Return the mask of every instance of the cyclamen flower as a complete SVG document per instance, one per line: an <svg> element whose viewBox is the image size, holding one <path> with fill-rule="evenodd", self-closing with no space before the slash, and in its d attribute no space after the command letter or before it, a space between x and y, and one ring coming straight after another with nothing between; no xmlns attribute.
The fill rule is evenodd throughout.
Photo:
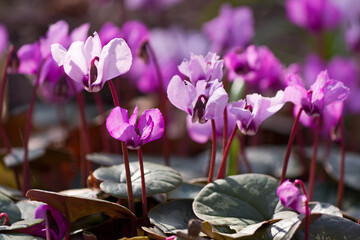
<svg viewBox="0 0 360 240"><path fill-rule="evenodd" d="M113 39L121 36L121 30L111 22L107 22L103 24L99 32L99 36L102 44L102 46L104 46L110 42Z"/></svg>
<svg viewBox="0 0 360 240"><path fill-rule="evenodd" d="M175 75L171 80L168 87L167 93L169 101L176 107L186 112L192 116L192 122L204 123L209 120L214 119L222 115L225 107L228 101L228 96L226 92L223 87L223 84L219 80L215 80L210 82L203 80L197 81L195 85L187 81L182 80L179 76Z"/></svg>
<svg viewBox="0 0 360 240"><path fill-rule="evenodd" d="M285 4L286 8L287 15L290 21L299 26L307 29L316 33L320 32L324 30L328 30L333 29L338 26L341 20L341 13L339 8L330 0L287 0Z"/></svg>
<svg viewBox="0 0 360 240"><path fill-rule="evenodd" d="M58 210L48 205L41 205L36 209L35 214L35 219L48 219L49 223L51 238L57 240L62 239L66 232L68 227L68 222L62 213ZM44 221L43 223L43 229L36 233L34 233L34 235L46 238L46 226Z"/></svg>
<svg viewBox="0 0 360 240"><path fill-rule="evenodd" d="M277 189L277 194L281 202L285 207L290 208L300 213L305 215L306 213L306 208L305 203L307 199L306 195L304 194L299 195L300 192L298 188L292 183L288 180L285 180Z"/></svg>
<svg viewBox="0 0 360 240"><path fill-rule="evenodd" d="M223 60L220 60L220 57L215 53L210 52L204 57L201 55L190 54L190 60L184 60L178 67L179 71L188 78L193 85L196 85L197 81L200 80L212 81L217 79L221 82L223 75Z"/></svg>
<svg viewBox="0 0 360 240"><path fill-rule="evenodd" d="M243 51L240 49L235 49L227 53L224 58L225 63L225 67L228 71L228 77L229 81L233 81L238 78L242 78L246 82L247 86L251 88L255 91L260 91L262 92L270 88L279 87L282 83L284 72L282 64L266 46L262 46L258 47L251 45Z"/></svg>
<svg viewBox="0 0 360 240"><path fill-rule="evenodd" d="M203 28L205 33L211 41L212 45L211 50L217 52L225 52L235 47L244 47L251 41L254 36L254 19L252 11L249 7L238 7L233 9L229 4L223 4L220 10L219 16L205 23Z"/></svg>
<svg viewBox="0 0 360 240"><path fill-rule="evenodd" d="M67 75L75 81L82 84L85 89L90 92L97 92L101 90L105 82L127 72L130 68L132 61L131 51L125 41L120 38L115 38L102 48L100 39L97 33L95 31L94 36L89 36L85 43L81 41L77 41L71 44L71 45L67 51L61 44L55 44L51 45L51 51L54 59L58 64L60 66L64 66L64 70Z"/></svg>
<svg viewBox="0 0 360 240"><path fill-rule="evenodd" d="M298 75L289 75L286 80L287 86L284 92L285 101L290 101L296 105L301 106L306 113L310 116L319 116L325 107L333 102L337 101L341 101L345 100L348 96L350 91L342 82L330 79L326 71L319 72L319 74L315 82L310 86L310 90L307 91Z"/></svg>
<svg viewBox="0 0 360 240"><path fill-rule="evenodd" d="M186 120L187 126L187 130L190 137L193 141L200 143L206 143L212 136L212 127L210 122L208 121L204 124L192 122L192 116L188 115ZM231 114L229 110L231 105L229 103L227 109L228 127L228 131L227 133L229 137L230 135L232 130L235 126L236 122L235 115ZM224 120L221 116L215 119L216 132L217 138L222 138L223 134Z"/></svg>
<svg viewBox="0 0 360 240"><path fill-rule="evenodd" d="M230 112L235 115L237 125L241 132L245 135L255 135L261 123L266 119L281 109L284 104L284 91L278 91L275 97L270 98L261 96L261 95L256 93L247 95L245 100L241 100L232 103L232 108L231 106Z"/></svg>
<svg viewBox="0 0 360 240"><path fill-rule="evenodd" d="M156 140L162 137L164 130L164 120L162 115L159 109L151 109L144 111L140 118L138 124L137 121L138 107L136 106L132 115L128 118L128 111L120 107L117 107L113 109L106 120L106 126L111 136L116 139L125 142L128 148L133 149L137 149L148 142Z"/></svg>

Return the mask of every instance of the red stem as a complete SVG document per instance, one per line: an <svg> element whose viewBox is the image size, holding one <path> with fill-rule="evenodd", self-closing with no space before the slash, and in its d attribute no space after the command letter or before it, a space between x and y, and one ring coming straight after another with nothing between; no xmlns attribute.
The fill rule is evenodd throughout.
<svg viewBox="0 0 360 240"><path fill-rule="evenodd" d="M338 196L337 194L338 208L340 209L342 208L342 204L344 189L344 180L345 162L345 135L343 119L341 116L340 120L340 124L341 136L341 155L340 172L340 176L338 188Z"/></svg>
<svg viewBox="0 0 360 240"><path fill-rule="evenodd" d="M141 179L142 195L142 200L143 216L146 220L148 218L147 205L146 189L145 178L143 162L141 147L140 149L139 147L138 152L139 166L141 175Z"/></svg>
<svg viewBox="0 0 360 240"><path fill-rule="evenodd" d="M309 201L311 201L313 196L314 183L316 170L316 166L317 154L319 139L319 133L320 129L321 117L317 117L316 122L316 127L314 139L313 148L313 154L311 162L310 174L309 179Z"/></svg>
<svg viewBox="0 0 360 240"><path fill-rule="evenodd" d="M218 171L217 179L221 179L225 177L226 168L226 164L227 158L232 142L237 130L237 126L234 127L228 141L224 152L223 155L220 167Z"/></svg>
<svg viewBox="0 0 360 240"><path fill-rule="evenodd" d="M288 163L290 155L293 142L296 132L298 123L303 109L301 108L300 108L293 124L293 126L290 137L288 143L283 167L282 172L280 183L280 184L285 180Z"/></svg>
<svg viewBox="0 0 360 240"><path fill-rule="evenodd" d="M125 170L126 176L127 190L128 196L128 200L129 208L131 212L135 213L135 210L134 201L132 188L131 177L130 169L128 156L128 152L126 144L122 141L121 142L123 155Z"/></svg>
<svg viewBox="0 0 360 240"><path fill-rule="evenodd" d="M131 210L134 214L135 212L134 201L132 188L131 177L130 167L129 165L128 152L126 144L122 141L121 142L122 150L126 176L126 180L128 197L128 201L130 212ZM108 82L111 92L113 98L114 104L116 107L120 107L120 106L116 90L111 80L108 81Z"/></svg>
<svg viewBox="0 0 360 240"><path fill-rule="evenodd" d="M309 206L309 202L306 190L304 184L301 180L296 179L294 182L294 185L298 185L297 184L301 186L303 193L306 197L305 206L306 210L305 215L305 226L306 224L305 231L305 240L308 240L309 238L309 223L310 225L309 219L310 211Z"/></svg>
<svg viewBox="0 0 360 240"><path fill-rule="evenodd" d="M3 212L4 213L0 213L0 221L4 216L5 219L3 225L10 226L11 224L9 217L7 213Z"/></svg>
<svg viewBox="0 0 360 240"><path fill-rule="evenodd" d="M227 107L225 107L223 115L223 119L224 123L223 128L223 151L222 153L224 154L227 142L227 136L228 126L228 122Z"/></svg>
<svg viewBox="0 0 360 240"><path fill-rule="evenodd" d="M29 171L28 150L29 152L28 145L30 136L31 128L32 117L34 108L34 105L36 97L36 93L39 85L40 75L44 61L45 60L43 60L39 67L35 81L32 91L32 93L28 112L26 129L24 143L24 152L23 173L23 178L22 193L25 197L26 191L30 189L31 187L31 180L29 175Z"/></svg>
<svg viewBox="0 0 360 240"><path fill-rule="evenodd" d="M94 96L98 111L102 118L101 125L101 137L102 141L103 149L105 152L110 153L111 152L109 139L107 134L107 130L106 127L104 123L105 123L106 116L104 104L101 97L99 93L94 93Z"/></svg>
<svg viewBox="0 0 360 240"><path fill-rule="evenodd" d="M164 83L163 78L157 58L150 44L146 42L146 48L153 61L155 68L158 80L159 86L159 93L160 111L161 111L165 121L165 130L163 136L163 152L165 164L166 166L170 166L169 151L169 144L167 134L167 126L166 128L167 120L167 109L166 104L167 106L167 100L166 95L164 91Z"/></svg>
<svg viewBox="0 0 360 240"><path fill-rule="evenodd" d="M212 130L212 147L210 163L209 171L208 176L208 183L211 183L213 180L214 171L216 158L216 133L215 120L213 119L211 120Z"/></svg>
<svg viewBox="0 0 360 240"><path fill-rule="evenodd" d="M52 239L51 237L50 228L49 219L49 215L51 214L49 210L46 210L45 218L46 224L46 240L50 240Z"/></svg>
<svg viewBox="0 0 360 240"><path fill-rule="evenodd" d="M7 79L7 70L9 66L11 61L11 57L13 54L15 50L14 46L11 46L8 54L5 66L3 72L1 84L0 89L0 125L1 136L3 140L5 146L7 150L7 154L11 152L11 147L10 142L2 126L2 117L3 109L4 97Z"/></svg>

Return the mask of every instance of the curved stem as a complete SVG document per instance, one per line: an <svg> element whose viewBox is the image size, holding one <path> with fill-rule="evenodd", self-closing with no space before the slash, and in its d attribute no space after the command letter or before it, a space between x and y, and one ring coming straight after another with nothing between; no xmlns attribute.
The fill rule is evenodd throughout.
<svg viewBox="0 0 360 240"><path fill-rule="evenodd" d="M148 218L147 207L146 187L145 180L144 170L142 154L141 148L139 148L138 151L139 166L141 175L141 179L142 195L142 200L143 216L146 220Z"/></svg>
<svg viewBox="0 0 360 240"><path fill-rule="evenodd" d="M166 128L167 120L167 100L166 95L164 89L164 83L163 78L158 61L154 52L150 44L148 42L144 44L146 44L146 48L148 53L152 59L156 72L158 80L159 86L159 93L160 111L161 111L165 121L165 130L163 136L163 151L165 164L166 166L170 166L169 152L169 144L167 134L167 126Z"/></svg>
<svg viewBox="0 0 360 240"><path fill-rule="evenodd" d="M224 178L226 169L226 162L227 158L232 142L237 130L237 126L234 127L228 141L224 152L223 155L220 167L218 171L217 179L221 179Z"/></svg>
<svg viewBox="0 0 360 240"><path fill-rule="evenodd" d="M321 117L317 117L316 122L316 127L314 139L313 148L313 154L311 162L310 174L309 179L309 201L313 200L312 199L313 194L314 184L316 169L317 151L318 149L319 135L321 119Z"/></svg>
<svg viewBox="0 0 360 240"><path fill-rule="evenodd" d="M283 166L282 173L281 177L280 184L284 181L286 176L286 172L290 155L293 142L295 136L298 123L303 109L301 108L300 108L293 124L292 130L290 136L288 143Z"/></svg>
<svg viewBox="0 0 360 240"><path fill-rule="evenodd" d="M305 226L306 224L305 231L305 240L308 240L309 238L309 223L310 225L309 219L310 211L309 204L309 200L307 194L306 189L303 182L300 180L296 179L294 182L295 185L297 185L297 184L301 186L303 193L306 197L305 206Z"/></svg>
<svg viewBox="0 0 360 240"><path fill-rule="evenodd" d="M126 145L122 140L121 142L122 149L124 164L125 168L126 180L128 197L128 201L130 212L131 210L134 214L135 212L134 201L132 188L131 175L129 163L127 146ZM120 107L120 106L116 90L111 80L108 81L108 82L111 92L113 98L114 104L116 107Z"/></svg>
<svg viewBox="0 0 360 240"><path fill-rule="evenodd" d="M208 183L211 183L213 180L214 171L216 158L216 131L215 120L213 119L211 120L212 130L212 149L211 153L210 164L208 176Z"/></svg>
<svg viewBox="0 0 360 240"><path fill-rule="evenodd" d="M46 240L51 240L52 238L51 239L50 224L49 219L51 214L49 210L46 210L45 218L46 226Z"/></svg>
<svg viewBox="0 0 360 240"><path fill-rule="evenodd" d="M228 122L227 107L225 107L223 115L223 119L224 123L223 128L223 149L222 153L224 154L227 142L227 138L228 126Z"/></svg>
<svg viewBox="0 0 360 240"><path fill-rule="evenodd" d="M0 220L3 218L5 218L3 225L10 226L11 224L8 214L4 212L0 213Z"/></svg>
<svg viewBox="0 0 360 240"><path fill-rule="evenodd" d="M339 122L341 131L341 154L340 173L340 177L338 185L338 196L337 194L338 208L340 209L342 208L342 204L344 188L344 180L345 162L345 134L344 127L343 118L341 117Z"/></svg>

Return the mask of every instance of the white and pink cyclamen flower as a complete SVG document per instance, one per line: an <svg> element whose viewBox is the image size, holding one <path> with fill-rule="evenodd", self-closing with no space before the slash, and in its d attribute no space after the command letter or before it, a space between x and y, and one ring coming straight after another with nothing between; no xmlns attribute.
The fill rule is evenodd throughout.
<svg viewBox="0 0 360 240"><path fill-rule="evenodd" d="M85 43L81 41L77 41L72 43L67 51L61 44L51 44L51 50L52 56L59 66L63 66L66 74L75 81L81 83L85 89L90 92L97 92L101 90L105 82L125 73L129 70L132 63L132 57L130 49L125 41L120 38L115 38L102 48L101 42L98 35L95 31L93 36L89 36Z"/></svg>

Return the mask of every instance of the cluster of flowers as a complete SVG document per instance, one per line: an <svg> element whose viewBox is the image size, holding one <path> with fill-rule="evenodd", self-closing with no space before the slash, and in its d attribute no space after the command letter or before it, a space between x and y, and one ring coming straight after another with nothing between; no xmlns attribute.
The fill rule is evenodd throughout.
<svg viewBox="0 0 360 240"><path fill-rule="evenodd" d="M77 92L84 89L90 92L99 92L106 82L124 74L144 93L157 92L161 86L166 91L169 101L176 107L188 114L187 123L189 135L196 141L204 143L212 138L215 124L217 136L221 134L225 126L228 135L232 129L238 128L244 135L254 135L263 121L281 109L286 102L291 102L295 105L294 112L304 111L307 115L301 115L300 121L305 125L315 127L314 118L322 115L324 133L328 134L337 123L343 112L343 101L347 98L346 113L360 113L357 102L360 96L358 83L359 72L352 60L340 57L335 57L327 63L318 57L313 55L308 57L304 66L294 65L285 68L267 46L249 45L254 35L254 20L251 10L246 7L232 8L227 4L221 8L219 16L206 23L203 28L205 35L189 32L182 34L183 30L174 28L169 31L156 29L150 32L143 23L136 21L127 22L121 29L110 23L106 23L99 32L87 37L90 24L85 24L75 29L69 35L69 25L64 21L60 21L50 26L46 35L34 43L23 46L16 52L20 62L18 72L25 74L37 75L35 84L39 85L43 97L50 102L63 103ZM123 141L129 149L139 149L142 145L162 137L165 127L164 118L158 108L145 110L137 122L138 106L129 118L127 110L117 106L111 112L106 121L106 127L113 138ZM341 24L342 9L328 0L287 0L285 5L290 21L318 35ZM360 51L360 24L355 20L360 14L355 12L346 16L346 40L353 51ZM246 86L246 96L242 99L230 102L226 87L231 82L243 82ZM125 1L129 8L136 9L150 5L157 8L168 6L180 2L179 1L157 1L158 5L145 1ZM0 25L0 53L6 49L8 38L4 27ZM156 75L155 55L149 56L149 50L152 46L155 50L160 63L160 76ZM304 208L295 207L299 204L296 197L294 201L282 201L303 213ZM286 183L291 190L297 194L298 190ZM178 63L190 53L190 58ZM217 53L224 55L223 61ZM276 93L274 97L264 97ZM225 78L223 71L224 67L226 71ZM163 78L163 82L157 79Z"/></svg>

